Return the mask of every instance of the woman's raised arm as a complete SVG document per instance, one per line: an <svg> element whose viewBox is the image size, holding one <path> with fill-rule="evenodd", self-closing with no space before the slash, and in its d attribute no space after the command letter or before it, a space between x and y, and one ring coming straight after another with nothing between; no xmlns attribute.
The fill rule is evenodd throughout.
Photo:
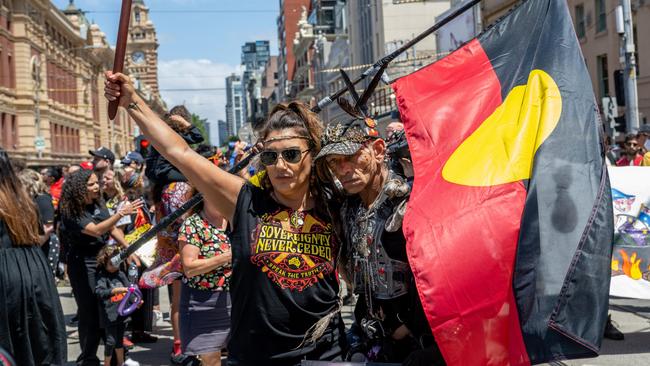
<svg viewBox="0 0 650 366"><path fill-rule="evenodd" d="M191 149L186 142L151 110L148 106L136 93L129 77L123 74L106 71L105 97L111 102L119 98L119 105L126 109L145 135L157 150L163 156L184 174L191 184L199 190L212 205L225 217L231 222L234 214L238 195L245 181L241 178L226 172L214 165Z"/></svg>

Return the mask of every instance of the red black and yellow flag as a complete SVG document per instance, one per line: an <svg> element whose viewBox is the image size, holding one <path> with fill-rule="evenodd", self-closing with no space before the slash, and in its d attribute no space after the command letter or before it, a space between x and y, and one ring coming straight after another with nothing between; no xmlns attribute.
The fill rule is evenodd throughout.
<svg viewBox="0 0 650 366"><path fill-rule="evenodd" d="M600 123L591 84L565 0L527 0L472 41L441 60L393 83L415 166L415 181L404 226L409 258L428 320L448 365L527 365L568 358L595 357L599 349L607 314L613 223L609 184L603 162L599 134Z"/></svg>

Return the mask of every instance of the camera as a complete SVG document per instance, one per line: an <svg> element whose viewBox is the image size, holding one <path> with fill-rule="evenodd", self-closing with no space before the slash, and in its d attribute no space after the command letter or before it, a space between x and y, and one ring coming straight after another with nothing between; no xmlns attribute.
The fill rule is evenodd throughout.
<svg viewBox="0 0 650 366"><path fill-rule="evenodd" d="M410 153L406 135L404 130L399 130L394 132L391 137L387 142L387 154L391 159L398 160L401 158L410 158Z"/></svg>

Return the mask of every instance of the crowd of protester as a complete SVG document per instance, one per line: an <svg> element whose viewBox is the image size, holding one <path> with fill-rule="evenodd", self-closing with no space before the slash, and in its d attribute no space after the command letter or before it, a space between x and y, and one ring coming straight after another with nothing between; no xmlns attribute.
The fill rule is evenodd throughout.
<svg viewBox="0 0 650 366"><path fill-rule="evenodd" d="M55 281L68 279L76 304L80 352L77 365L99 365L98 346L104 344L103 365L136 365L127 352L134 344L158 341L150 332L161 315L158 287L167 285L173 338L169 361L178 365L221 365L222 352L227 349L228 365L297 365L302 360L362 360L402 362L406 365L445 365L427 324L408 263L401 224L411 188L413 173L401 123L391 123L381 139L372 120L361 118L328 127L302 103L279 104L256 130L257 146L233 141L225 151L205 144L184 106L173 107L166 116L156 116L134 92L127 76L107 74L106 96L110 101L118 97L153 145L145 155L131 151L119 159L105 146L89 152L89 160L64 167L45 167L39 171L15 168L0 148L0 290L7 300L0 308L0 346L21 365L63 364L67 358L65 326ZM200 192L205 200L158 233L150 251L140 250L118 265L110 260L146 231ZM623 148L608 150L609 163L622 166L650 164L650 130L626 136ZM352 328L346 330L340 312L343 301L338 287L343 280L357 297ZM249 153L259 153L252 164L233 175L225 172ZM624 337L609 321L605 335L617 340ZM318 240L328 247L312 246Z"/></svg>

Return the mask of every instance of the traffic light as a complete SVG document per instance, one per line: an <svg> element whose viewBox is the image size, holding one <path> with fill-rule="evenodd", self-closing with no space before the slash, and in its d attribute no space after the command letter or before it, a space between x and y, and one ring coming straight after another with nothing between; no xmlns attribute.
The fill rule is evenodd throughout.
<svg viewBox="0 0 650 366"><path fill-rule="evenodd" d="M146 160L149 151L150 141L143 135L139 135L135 140L135 147L137 152L139 152Z"/></svg>
<svg viewBox="0 0 650 366"><path fill-rule="evenodd" d="M624 71L619 69L614 71L615 94L618 106L625 106L625 92L624 75Z"/></svg>
<svg viewBox="0 0 650 366"><path fill-rule="evenodd" d="M623 136L625 136L626 132L626 124L625 115L621 115L623 116L615 117L614 120L614 130L619 134Z"/></svg>

